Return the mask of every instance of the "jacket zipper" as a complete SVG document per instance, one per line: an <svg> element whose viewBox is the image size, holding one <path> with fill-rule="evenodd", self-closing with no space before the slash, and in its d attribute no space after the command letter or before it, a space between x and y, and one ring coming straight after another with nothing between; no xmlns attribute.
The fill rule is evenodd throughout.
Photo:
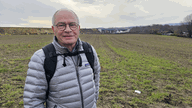
<svg viewBox="0 0 192 108"><path fill-rule="evenodd" d="M82 89L79 78L78 65L78 58L77 60L77 64L75 63L73 58L71 57L75 65L77 78L78 79L79 89L80 87L81 98L82 108L84 108L84 104L83 97Z"/></svg>
<svg viewBox="0 0 192 108"><path fill-rule="evenodd" d="M54 108L57 108L57 105L55 105Z"/></svg>

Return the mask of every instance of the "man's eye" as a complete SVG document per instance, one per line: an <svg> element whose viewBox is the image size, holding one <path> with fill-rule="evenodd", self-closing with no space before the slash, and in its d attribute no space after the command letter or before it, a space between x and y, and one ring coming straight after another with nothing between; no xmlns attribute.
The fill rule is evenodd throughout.
<svg viewBox="0 0 192 108"><path fill-rule="evenodd" d="M66 25L64 25L58 25L58 27L62 27Z"/></svg>
<svg viewBox="0 0 192 108"><path fill-rule="evenodd" d="M71 23L70 26L76 26L76 24L75 23Z"/></svg>

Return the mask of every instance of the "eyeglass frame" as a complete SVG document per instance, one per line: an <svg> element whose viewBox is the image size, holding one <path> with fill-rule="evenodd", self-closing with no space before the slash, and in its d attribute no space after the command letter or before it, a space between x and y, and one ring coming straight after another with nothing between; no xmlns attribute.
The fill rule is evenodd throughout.
<svg viewBox="0 0 192 108"><path fill-rule="evenodd" d="M55 26L60 30L62 31L66 29L67 27L65 26L69 25L69 28L74 31L75 30L76 30L79 25L79 24L75 22L69 22L71 23L67 24L63 22L59 22L55 25L53 26ZM70 24L74 24L75 23L76 27L75 29L71 29L71 28ZM64 25L63 28L64 29L59 29L58 26L59 24Z"/></svg>

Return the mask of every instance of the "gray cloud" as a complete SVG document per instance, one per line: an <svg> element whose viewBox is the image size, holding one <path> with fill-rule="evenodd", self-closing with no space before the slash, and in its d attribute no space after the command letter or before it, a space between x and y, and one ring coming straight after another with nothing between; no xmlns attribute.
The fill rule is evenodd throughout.
<svg viewBox="0 0 192 108"><path fill-rule="evenodd" d="M25 1L27 0L19 0L15 1L11 0L6 0L4 1L0 1L0 9L1 17L0 15L1 23L2 24L16 24L16 25L20 23L26 23L26 21L21 20L22 18L27 20L28 16L37 17L51 17L54 13L56 10L55 8L44 4L35 0Z"/></svg>
<svg viewBox="0 0 192 108"><path fill-rule="evenodd" d="M178 16L171 16L169 17L162 17L157 19L153 19L157 22L164 21L169 21L174 20L180 17Z"/></svg>
<svg viewBox="0 0 192 108"><path fill-rule="evenodd" d="M91 16L87 16L83 18L81 19L80 19L82 23L87 23L85 24L92 23L96 24L99 23L103 23L102 19L100 18L95 17Z"/></svg>
<svg viewBox="0 0 192 108"><path fill-rule="evenodd" d="M119 15L119 18L122 20L128 21L132 21L145 20L147 18L149 18L155 15L140 16L137 16L135 12L131 12L133 13L130 13L126 15L125 14Z"/></svg>
<svg viewBox="0 0 192 108"><path fill-rule="evenodd" d="M138 0L127 0L125 1L129 3L134 2Z"/></svg>
<svg viewBox="0 0 192 108"><path fill-rule="evenodd" d="M68 0L65 1L63 0L18 0L0 0L0 26L20 26L18 25L27 26L43 26L47 25L47 26L51 25L50 21L52 16L56 10L67 7L75 11L77 15L78 15L80 19L81 27L96 27L101 26L105 27L122 26L146 25L152 24L163 23L163 24L168 23L173 23L182 21L184 17L192 12L191 7L184 6L179 4L164 0L165 1L145 0Z"/></svg>
<svg viewBox="0 0 192 108"><path fill-rule="evenodd" d="M131 13L128 15L136 15L136 13Z"/></svg>
<svg viewBox="0 0 192 108"><path fill-rule="evenodd" d="M102 0L74 0L72 1L81 3L90 4L100 4L100 3L104 5L106 5L110 3L111 3L115 2L111 0L104 0L106 1ZM136 1L138 0L124 0L128 3L131 3Z"/></svg>
<svg viewBox="0 0 192 108"><path fill-rule="evenodd" d="M131 21L135 21L146 18L144 17L138 17L126 15L120 15L119 18L124 20Z"/></svg>
<svg viewBox="0 0 192 108"><path fill-rule="evenodd" d="M95 0L72 0L75 2L85 3L90 4L92 4L97 1Z"/></svg>
<svg viewBox="0 0 192 108"><path fill-rule="evenodd" d="M11 0L4 0L6 1L1 1L0 6L0 10L2 10L2 12L7 14L6 12L7 10L13 13L15 13L20 14L18 15L25 14L27 16L31 16L29 15L34 16L32 15L41 17L46 16L50 16L50 12L54 12L52 11L56 9L50 6L46 6L48 5L42 4L42 3L35 0L28 1L24 0L19 0L15 1Z"/></svg>
<svg viewBox="0 0 192 108"><path fill-rule="evenodd" d="M188 11L184 11L187 12L192 12L192 10L186 10Z"/></svg>

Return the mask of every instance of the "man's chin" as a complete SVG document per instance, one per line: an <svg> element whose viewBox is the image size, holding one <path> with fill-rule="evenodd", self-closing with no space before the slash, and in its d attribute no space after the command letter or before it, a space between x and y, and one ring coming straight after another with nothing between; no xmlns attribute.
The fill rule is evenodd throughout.
<svg viewBox="0 0 192 108"><path fill-rule="evenodd" d="M65 44L70 45L72 45L76 43L77 42L73 40L72 40L65 41Z"/></svg>
<svg viewBox="0 0 192 108"><path fill-rule="evenodd" d="M75 37L66 36L62 38L69 39L73 39Z"/></svg>

